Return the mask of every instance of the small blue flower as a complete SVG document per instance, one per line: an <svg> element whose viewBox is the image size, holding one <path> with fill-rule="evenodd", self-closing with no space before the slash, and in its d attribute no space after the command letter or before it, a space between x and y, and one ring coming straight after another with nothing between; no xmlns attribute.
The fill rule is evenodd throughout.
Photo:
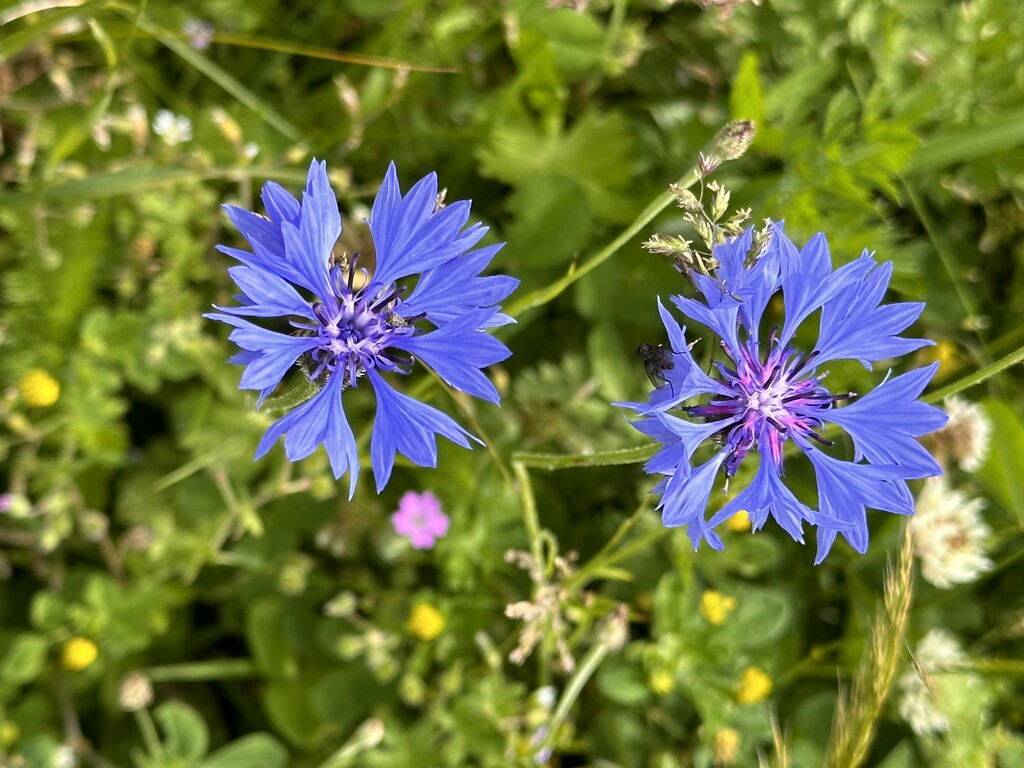
<svg viewBox="0 0 1024 768"><path fill-rule="evenodd" d="M237 298L242 306L222 307L206 316L234 327L229 338L243 350L230 361L245 366L239 388L259 390L261 403L296 362L320 391L271 425L256 448L257 460L283 435L289 461L303 459L323 443L336 478L349 471L351 497L360 471L357 445L343 407L344 391L369 381L378 402L369 450L378 492L388 483L397 451L421 466L437 466L436 434L468 448L470 435L449 416L394 389L384 376L407 375L417 358L433 369L449 386L497 404L499 393L480 369L506 359L510 353L504 345L484 330L514 322L496 306L516 288L518 280L502 276L480 276L502 244L473 249L488 230L480 224L467 225L470 212L469 200L438 207L436 174L430 174L402 195L393 163L389 168L372 207L369 225L375 249L373 272L356 268L357 257L338 263L332 252L342 228L337 202L328 181L325 163L312 162L301 202L271 181L261 191L267 217L226 205L229 218L252 247L252 252L218 245L218 249L242 263L228 271L241 292ZM286 318L294 331L284 334L244 318Z"/></svg>
<svg viewBox="0 0 1024 768"><path fill-rule="evenodd" d="M663 373L665 384L652 391L647 403L621 403L643 415L633 426L664 445L645 467L646 472L665 476L656 488L665 526L685 526L695 550L702 539L718 550L724 546L713 528L743 509L748 513L755 531L770 517L802 544L804 522L818 527L818 563L827 555L838 532L861 554L868 548L867 508L912 515L914 502L905 481L942 474L940 466L915 439L941 427L947 419L941 410L916 400L937 370L937 364L889 379L860 399L851 393L832 394L824 385L823 364L840 359L854 359L866 365L905 354L933 342L898 336L920 315L923 303L880 304L891 277L891 263L877 264L868 254L833 271L824 235L818 234L800 252L777 225L773 225L771 246L752 266L745 263L752 241L752 231L714 250L719 266L712 275L693 275L701 300L673 296L676 308L720 337L726 361L716 363L718 378L707 375L692 357L683 329L659 300L659 309L671 346ZM790 440L808 457L815 471L818 492L817 511L799 500L783 483L784 449ZM754 480L708 521L704 515L719 471L731 479L751 451L760 457ZM833 446L820 432L827 422L840 426L853 438L854 460L840 460L824 450ZM800 324L820 310L818 341L806 352L794 341ZM782 327L763 332L760 323L770 300L781 292L785 318ZM691 462L699 446L715 436L721 447L699 467ZM699 396L710 396L704 403L683 405Z"/></svg>

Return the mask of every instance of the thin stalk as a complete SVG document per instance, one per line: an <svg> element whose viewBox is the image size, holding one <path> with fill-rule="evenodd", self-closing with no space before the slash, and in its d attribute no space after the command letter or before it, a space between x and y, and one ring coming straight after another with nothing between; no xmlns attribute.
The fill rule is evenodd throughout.
<svg viewBox="0 0 1024 768"><path fill-rule="evenodd" d="M154 666L142 669L142 673L153 682L204 682L256 678L259 674L252 659L242 659L225 659Z"/></svg>
<svg viewBox="0 0 1024 768"><path fill-rule="evenodd" d="M868 646L862 658L849 690L840 694L823 768L858 768L866 758L874 738L878 721L890 692L905 641L913 590L913 571L912 540L909 528L905 523L901 531L901 545L895 570L890 566L885 581L883 604L878 610L872 628Z"/></svg>

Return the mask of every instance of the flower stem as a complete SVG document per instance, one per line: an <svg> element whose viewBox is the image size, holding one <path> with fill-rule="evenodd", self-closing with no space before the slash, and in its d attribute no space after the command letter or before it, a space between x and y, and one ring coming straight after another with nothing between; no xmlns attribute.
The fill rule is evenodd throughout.
<svg viewBox="0 0 1024 768"><path fill-rule="evenodd" d="M225 659L154 666L141 670L152 682L199 682L254 678L258 676L257 670L251 659Z"/></svg>
<svg viewBox="0 0 1024 768"><path fill-rule="evenodd" d="M639 233L660 213L674 201L675 197L672 191L664 191L649 203L632 223L625 229L609 244L578 266L572 265L567 274L545 287L535 290L510 304L505 313L515 318L528 310L541 306L557 297L567 288L603 263ZM678 188L687 189L697 181L697 170L695 166L675 183Z"/></svg>
<svg viewBox="0 0 1024 768"><path fill-rule="evenodd" d="M512 461L527 467L552 470L580 467L606 466L638 463L651 458L659 447L655 442L644 445L583 454L558 454L517 452L512 455Z"/></svg>
<svg viewBox="0 0 1024 768"><path fill-rule="evenodd" d="M998 360L946 387L932 393L923 398L924 402L935 403L966 390L979 384L1008 368L1024 361L1024 345L1009 354Z"/></svg>

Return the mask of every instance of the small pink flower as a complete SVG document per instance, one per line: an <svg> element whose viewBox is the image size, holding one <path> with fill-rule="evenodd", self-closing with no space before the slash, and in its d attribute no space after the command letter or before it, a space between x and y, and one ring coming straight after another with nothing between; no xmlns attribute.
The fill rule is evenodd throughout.
<svg viewBox="0 0 1024 768"><path fill-rule="evenodd" d="M441 510L440 501L429 490L420 494L409 490L401 497L398 510L391 517L395 530L399 535L408 537L413 547L417 549L432 549L436 539L445 536L449 526L449 518Z"/></svg>

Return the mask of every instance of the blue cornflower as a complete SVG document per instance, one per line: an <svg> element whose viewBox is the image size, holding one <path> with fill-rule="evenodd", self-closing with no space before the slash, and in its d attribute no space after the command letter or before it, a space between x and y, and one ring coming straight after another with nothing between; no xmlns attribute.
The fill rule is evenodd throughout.
<svg viewBox="0 0 1024 768"><path fill-rule="evenodd" d="M771 245L752 266L745 262L752 243L752 230L713 251L719 267L710 275L692 275L701 298L672 297L672 303L685 315L719 336L726 361L716 362L717 378L706 374L692 357L683 328L659 301L659 310L670 341L660 373L665 380L644 403L621 403L643 415L633 426L664 445L645 467L648 473L665 475L657 487L665 526L685 526L695 549L703 538L717 550L723 546L713 527L745 509L756 531L770 517L802 544L804 521L818 527L817 563L827 555L838 532L861 554L868 545L867 507L904 515L913 513L913 500L905 481L942 474L940 466L915 439L942 426L947 418L941 410L916 400L937 370L936 364L888 379L860 399L851 393L832 394L824 385L826 363L841 359L856 359L870 369L870 363L900 356L933 342L898 336L920 315L923 303L880 304L891 277L892 263L878 264L867 254L833 272L825 237L819 233L800 252L777 225L772 226ZM808 457L816 472L818 510L800 502L783 481L784 448L790 440ZM750 452L758 453L759 465L752 482L708 521L704 516L718 472L731 479ZM853 437L854 461L841 460L822 449L833 446L819 431L830 421ZM818 341L809 350L794 341L799 325L820 310ZM784 324L762 333L761 320L770 300L781 291ZM699 445L714 437L720 448L699 467L690 463ZM711 396L705 403L683 405L699 396Z"/></svg>
<svg viewBox="0 0 1024 768"><path fill-rule="evenodd" d="M332 251L342 229L338 207L327 177L326 164L312 161L301 202L271 181L261 191L267 217L226 205L229 218L253 248L251 252L218 245L218 249L242 263L228 271L241 291L238 307L220 307L208 317L234 326L229 338L243 350L230 361L246 366L239 388L259 390L261 403L296 362L319 391L272 424L259 443L255 458L261 458L283 434L287 459L297 461L324 444L336 479L350 473L350 497L355 490L359 469L357 445L343 407L343 391L369 381L377 400L370 452L378 492L387 484L398 451L420 466L437 466L436 434L468 448L470 435L449 416L394 389L384 375L408 375L416 358L428 365L450 386L493 403L499 402L499 393L480 369L508 358L507 347L483 330L514 322L495 305L514 290L519 281L505 276L479 276L503 244L474 248L488 230L479 223L466 227L470 212L469 200L438 206L436 174L427 175L402 196L394 164L389 167L372 207L369 224L376 254L372 273L356 267L357 257L336 259ZM285 334L243 318L286 318L293 331Z"/></svg>

